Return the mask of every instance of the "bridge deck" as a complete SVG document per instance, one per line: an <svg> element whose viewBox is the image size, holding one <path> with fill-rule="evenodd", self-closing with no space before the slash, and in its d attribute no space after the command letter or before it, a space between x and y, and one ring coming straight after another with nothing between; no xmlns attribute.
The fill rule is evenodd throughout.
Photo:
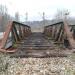
<svg viewBox="0 0 75 75"><path fill-rule="evenodd" d="M18 45L17 50L15 53L11 53L10 55L10 53L8 54L12 57L45 57L56 56L54 57L58 56L62 56L60 57L64 56L68 56L67 55L64 48L61 48L54 44L52 40L49 40L46 38L45 37L43 34L44 33L39 33L35 32L37 33L32 33L29 37L25 37L20 43L17 43L17 47ZM62 49L62 50L61 51L61 49ZM68 53L68 52L67 51L67 53Z"/></svg>

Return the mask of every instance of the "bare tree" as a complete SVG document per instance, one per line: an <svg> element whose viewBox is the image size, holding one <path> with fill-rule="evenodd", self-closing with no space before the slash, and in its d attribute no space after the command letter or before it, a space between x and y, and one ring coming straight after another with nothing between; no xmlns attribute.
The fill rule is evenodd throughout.
<svg viewBox="0 0 75 75"><path fill-rule="evenodd" d="M28 19L28 12L26 12L25 15L26 15L25 20L27 23Z"/></svg>
<svg viewBox="0 0 75 75"><path fill-rule="evenodd" d="M0 31L4 32L8 21L9 20L9 16L11 15L8 15L8 11L6 6L0 5Z"/></svg>
<svg viewBox="0 0 75 75"><path fill-rule="evenodd" d="M55 19L59 20L60 19L64 20L62 19L67 18L68 18L69 12L70 14L69 10L65 9L61 10L57 10L57 13L55 15Z"/></svg>
<svg viewBox="0 0 75 75"><path fill-rule="evenodd" d="M43 12L43 16L42 17L44 22L45 18L45 12Z"/></svg>
<svg viewBox="0 0 75 75"><path fill-rule="evenodd" d="M19 12L16 12L15 15L15 19L16 21L20 21L20 19Z"/></svg>
<svg viewBox="0 0 75 75"><path fill-rule="evenodd" d="M45 13L44 11L42 16L43 22L43 28L45 25Z"/></svg>

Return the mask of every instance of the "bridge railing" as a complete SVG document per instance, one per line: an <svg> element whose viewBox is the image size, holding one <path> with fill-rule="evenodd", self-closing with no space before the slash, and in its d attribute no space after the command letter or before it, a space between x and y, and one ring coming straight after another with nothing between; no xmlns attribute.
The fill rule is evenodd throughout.
<svg viewBox="0 0 75 75"><path fill-rule="evenodd" d="M74 30L75 25L72 25L72 26L67 23L69 22L65 21L61 21L63 22L60 22L50 25L44 27L44 34L49 37L53 39L56 43L61 43L65 45L65 46L69 48L70 47L71 48L75 48L75 28Z"/></svg>
<svg viewBox="0 0 75 75"><path fill-rule="evenodd" d="M24 38L27 36L29 36L31 34L31 30L30 26L14 21L12 21L8 23L6 30L4 34L4 36L2 40L2 42L0 48L3 49L7 49L11 47L15 46L15 44L19 42Z"/></svg>

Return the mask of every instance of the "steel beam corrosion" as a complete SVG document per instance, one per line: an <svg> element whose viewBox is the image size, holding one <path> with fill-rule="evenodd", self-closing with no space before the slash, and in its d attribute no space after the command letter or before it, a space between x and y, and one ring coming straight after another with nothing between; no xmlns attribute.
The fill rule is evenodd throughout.
<svg viewBox="0 0 75 75"><path fill-rule="evenodd" d="M59 43L64 45L65 47L73 49L75 48L75 25L69 25L67 21L66 20L61 22L60 22L49 25L44 27L44 34L48 37L53 39L55 43Z"/></svg>
<svg viewBox="0 0 75 75"><path fill-rule="evenodd" d="M9 22L8 23L8 24L3 38L0 46L0 51L5 52L13 52L17 49L15 49L16 45L16 43L21 42L19 41L24 40L22 39L30 35L31 34L31 30L30 26L23 24L15 21L11 21Z"/></svg>

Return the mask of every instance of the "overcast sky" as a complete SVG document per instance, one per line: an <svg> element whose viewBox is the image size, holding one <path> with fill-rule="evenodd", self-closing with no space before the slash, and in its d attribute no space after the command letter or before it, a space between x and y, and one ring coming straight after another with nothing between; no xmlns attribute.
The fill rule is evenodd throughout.
<svg viewBox="0 0 75 75"><path fill-rule="evenodd" d="M55 14L57 11L57 9L68 9L70 11L70 15L73 16L75 16L75 0L0 0L0 4L5 5L7 6L9 14L13 16L14 16L15 12L19 11L17 12L19 12L22 17L23 15L23 20L25 16L24 16L27 11L28 13L28 20L41 20L42 18L42 12L45 12L47 20L48 19L49 19L53 18Z"/></svg>

